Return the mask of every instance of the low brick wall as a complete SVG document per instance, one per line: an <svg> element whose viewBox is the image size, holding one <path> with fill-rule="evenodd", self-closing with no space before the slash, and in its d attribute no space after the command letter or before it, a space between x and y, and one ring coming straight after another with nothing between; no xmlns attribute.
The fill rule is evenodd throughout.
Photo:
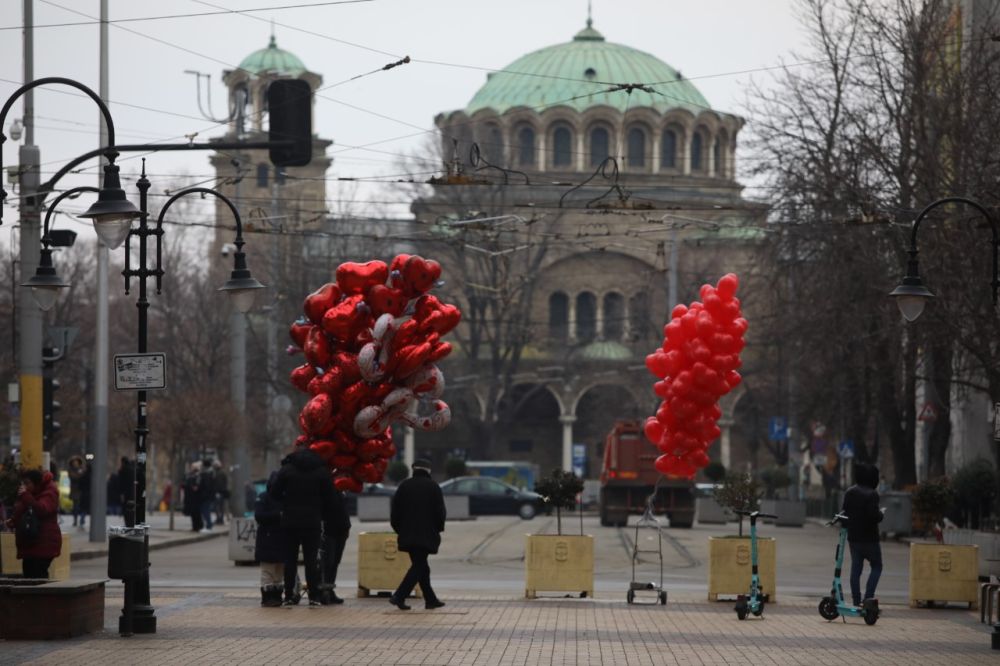
<svg viewBox="0 0 1000 666"><path fill-rule="evenodd" d="M104 623L105 580L39 581L20 578L0 578L0 639L11 640L43 640L73 637L102 630Z"/></svg>

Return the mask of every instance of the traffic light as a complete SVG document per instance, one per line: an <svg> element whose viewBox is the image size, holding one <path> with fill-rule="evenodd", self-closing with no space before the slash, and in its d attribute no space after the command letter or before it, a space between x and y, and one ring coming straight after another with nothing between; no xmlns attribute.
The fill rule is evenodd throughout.
<svg viewBox="0 0 1000 666"><path fill-rule="evenodd" d="M50 450L53 442L61 426L56 417L61 405L59 401L55 399L55 394L61 383L53 377L54 361L46 359L43 364L43 450ZM57 357L58 350L51 348L43 348L43 359Z"/></svg>
<svg viewBox="0 0 1000 666"><path fill-rule="evenodd" d="M285 147L273 147L269 149L269 158L274 166L304 166L310 163L312 156L312 89L306 81L299 79L277 79L270 84L267 91L267 99L269 118L269 141L293 141L292 145Z"/></svg>

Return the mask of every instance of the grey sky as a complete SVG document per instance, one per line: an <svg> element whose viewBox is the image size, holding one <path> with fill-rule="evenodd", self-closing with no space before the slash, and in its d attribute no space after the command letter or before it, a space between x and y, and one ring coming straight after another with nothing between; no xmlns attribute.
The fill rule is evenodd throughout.
<svg viewBox="0 0 1000 666"><path fill-rule="evenodd" d="M193 78L183 70L198 70L212 74L214 113L221 116L226 108L221 72L236 65L248 54L267 45L271 20L392 54L386 55L276 25L277 44L297 55L309 69L323 75L325 87L378 68L400 56L499 70L527 52L568 40L585 24L587 0L425 0L376 0L357 4L112 24L110 99L169 112L159 113L113 104L111 108L121 143L181 138L197 131L199 141L223 133L199 115ZM738 73L774 65L802 43L790 0L706 0L682 2L663 0L594 0L594 24L608 39L652 53L689 77L716 109L739 113L749 77L767 78L767 74ZM486 71L461 67L415 63L326 89L317 103L316 131L334 140L332 176L370 176L399 173L399 154L415 152L424 142L436 113L464 107L485 80ZM51 172L76 155L96 147L98 111L91 101L41 88L36 95L37 134L44 170ZM94 25L38 28L35 34L35 76L66 76L98 89L98 26ZM206 0L110 0L111 19L215 11L214 7L241 9L303 3L311 0ZM176 187L181 174L189 174L188 184L211 176L207 154L151 155L147 163L156 187L169 181ZM99 0L35 0L35 25L81 21L98 16ZM5 100L22 80L21 34L17 29L0 31L0 92ZM0 27L21 25L21 0L0 0ZM363 201L400 198L404 193L366 188L355 195ZM16 163L16 148L8 141L4 151L4 165ZM93 184L97 179L92 174L63 181L67 184ZM350 148L416 134L372 147L381 152ZM123 174L136 171L138 161L123 161ZM404 214L404 206L390 212Z"/></svg>

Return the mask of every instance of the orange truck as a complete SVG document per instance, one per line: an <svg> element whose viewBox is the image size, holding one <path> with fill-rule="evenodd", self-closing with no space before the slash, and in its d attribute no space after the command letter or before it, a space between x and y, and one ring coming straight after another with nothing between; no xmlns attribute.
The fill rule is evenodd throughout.
<svg viewBox="0 0 1000 666"><path fill-rule="evenodd" d="M645 510L648 499L656 489L653 505L655 514L668 516L672 527L690 528L694 522L695 506L694 481L673 477L663 477L655 468L654 463L659 454L655 446L645 438L641 421L618 421L606 437L600 483L600 521L602 526L626 526L629 514L642 514Z"/></svg>

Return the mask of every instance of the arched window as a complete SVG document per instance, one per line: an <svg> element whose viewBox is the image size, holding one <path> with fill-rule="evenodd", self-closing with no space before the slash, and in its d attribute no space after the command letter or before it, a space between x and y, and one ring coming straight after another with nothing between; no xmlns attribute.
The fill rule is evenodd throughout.
<svg viewBox="0 0 1000 666"><path fill-rule="evenodd" d="M646 133L640 128L636 127L629 130L627 142L628 148L627 164L631 167L641 168L645 167L645 159Z"/></svg>
<svg viewBox="0 0 1000 666"><path fill-rule="evenodd" d="M555 129L553 133L553 166L572 166L572 134L568 127L560 126Z"/></svg>
<svg viewBox="0 0 1000 666"><path fill-rule="evenodd" d="M579 341L584 342L588 342L594 339L596 335L596 298L594 294L589 292L582 292L576 296L576 336Z"/></svg>
<svg viewBox="0 0 1000 666"><path fill-rule="evenodd" d="M597 127L591 131L590 138L590 162L591 166L597 166L607 158L610 154L610 136L608 130L602 127Z"/></svg>
<svg viewBox="0 0 1000 666"><path fill-rule="evenodd" d="M569 330L569 300L567 295L562 292L553 292L549 299L549 334L552 339L560 341L564 341L567 339Z"/></svg>
<svg viewBox="0 0 1000 666"><path fill-rule="evenodd" d="M624 299L622 295L616 292L610 292L604 295L603 312L603 331L605 340L614 341L621 340L624 334Z"/></svg>
<svg viewBox="0 0 1000 666"><path fill-rule="evenodd" d="M661 143L661 167L668 168L676 168L677 164L677 135L675 131L671 130L665 130L662 136Z"/></svg>
<svg viewBox="0 0 1000 666"><path fill-rule="evenodd" d="M256 175L256 179L257 187L267 187L269 182L269 174L270 168L267 163L257 164Z"/></svg>
<svg viewBox="0 0 1000 666"><path fill-rule="evenodd" d="M719 136L715 145L715 174L721 177L727 177L729 169L728 164L728 136L723 132Z"/></svg>
<svg viewBox="0 0 1000 666"><path fill-rule="evenodd" d="M484 139L484 145L480 146L483 154L490 163L502 166L504 159L503 135L500 129L497 125L491 124L486 127Z"/></svg>
<svg viewBox="0 0 1000 666"><path fill-rule="evenodd" d="M649 309L649 298L647 293L643 291L639 291L629 298L629 322L630 336L633 340L640 341L646 340L651 330L651 325Z"/></svg>
<svg viewBox="0 0 1000 666"><path fill-rule="evenodd" d="M535 132L531 127L523 126L517 131L518 151L518 157L519 165L524 166L533 166L535 163Z"/></svg>
<svg viewBox="0 0 1000 666"><path fill-rule="evenodd" d="M703 150L701 133L696 131L692 136L691 145L690 166L692 171L698 171L702 170L703 166L702 152Z"/></svg>

